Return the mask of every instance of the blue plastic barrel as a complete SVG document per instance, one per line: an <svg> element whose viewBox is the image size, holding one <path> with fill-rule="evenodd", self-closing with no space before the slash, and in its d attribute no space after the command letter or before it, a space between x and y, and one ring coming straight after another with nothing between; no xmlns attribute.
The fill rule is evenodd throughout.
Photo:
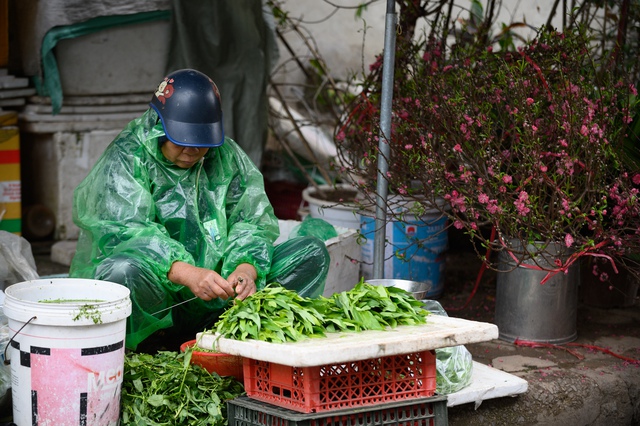
<svg viewBox="0 0 640 426"><path fill-rule="evenodd" d="M435 212L418 217L413 215L405 214L402 221L396 220L389 221L386 226L386 235L384 273L384 279L401 279L431 283L431 290L425 295L426 300L441 297L444 286L445 253L448 248L447 217L439 212ZM365 279L371 279L373 271L373 257L375 230L375 218L367 215L361 215L361 233L367 239L362 248L362 272Z"/></svg>

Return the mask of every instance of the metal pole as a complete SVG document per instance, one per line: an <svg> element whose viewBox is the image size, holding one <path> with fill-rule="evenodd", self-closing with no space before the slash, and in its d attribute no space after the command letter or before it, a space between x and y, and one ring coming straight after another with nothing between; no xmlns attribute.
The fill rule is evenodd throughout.
<svg viewBox="0 0 640 426"><path fill-rule="evenodd" d="M395 11L395 0L387 0L383 62L383 72L380 122L380 128L378 164L377 181L376 210L374 245L373 279L379 279L384 278L384 266L386 231L386 203L388 192L388 184L386 177L388 170L387 157L389 159L391 134L391 116L393 92L395 52L395 42L397 17Z"/></svg>

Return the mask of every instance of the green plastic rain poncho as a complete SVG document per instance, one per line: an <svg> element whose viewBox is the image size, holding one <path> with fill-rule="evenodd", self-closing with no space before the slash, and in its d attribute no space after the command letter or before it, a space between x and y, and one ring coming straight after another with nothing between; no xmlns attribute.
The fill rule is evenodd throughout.
<svg viewBox="0 0 640 426"><path fill-rule="evenodd" d="M322 295L330 259L324 243L312 237L290 239L274 248L273 244L279 234L278 222L264 190L263 176L233 140L226 138L222 146L209 149L202 162L189 169L180 169L163 157L158 139L165 134L156 112L150 109L140 117L130 122L105 151L90 173L74 192L74 221L81 229L76 252L70 268L70 276L118 282L130 288L133 311L128 320L126 346L132 349L157 330L170 327L189 332L211 326L228 302L220 299L208 301L197 299L175 306L194 297L190 289L167 280L167 273L174 262L181 261L200 267L211 269L226 277L241 263L251 263L259 273L256 285L259 291L268 282L276 281L308 297ZM136 273L123 273L123 269L133 269Z"/></svg>

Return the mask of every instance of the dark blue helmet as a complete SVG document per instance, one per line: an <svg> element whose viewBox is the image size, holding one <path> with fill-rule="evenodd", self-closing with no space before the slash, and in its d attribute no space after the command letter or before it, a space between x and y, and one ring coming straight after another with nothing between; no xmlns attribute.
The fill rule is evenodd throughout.
<svg viewBox="0 0 640 426"><path fill-rule="evenodd" d="M217 86L209 77L198 71L191 69L182 69L174 72L165 77L154 94L150 103L160 117L167 138L175 144L190 147L216 147L222 145L224 141L220 95Z"/></svg>

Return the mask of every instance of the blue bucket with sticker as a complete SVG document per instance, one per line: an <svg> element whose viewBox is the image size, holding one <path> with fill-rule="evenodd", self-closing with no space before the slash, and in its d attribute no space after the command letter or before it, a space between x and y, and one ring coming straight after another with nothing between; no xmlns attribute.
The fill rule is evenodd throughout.
<svg viewBox="0 0 640 426"><path fill-rule="evenodd" d="M410 214L405 214L401 220L391 220L386 224L385 233L386 238L384 258L384 278L409 280L429 283L431 287L425 296L426 299L435 299L442 295L444 287L445 253L448 248L447 217L437 210L432 210L418 217ZM362 273L365 279L373 279L373 258L375 231L375 218L373 213L369 215L361 215L361 233L366 239L362 249Z"/></svg>

